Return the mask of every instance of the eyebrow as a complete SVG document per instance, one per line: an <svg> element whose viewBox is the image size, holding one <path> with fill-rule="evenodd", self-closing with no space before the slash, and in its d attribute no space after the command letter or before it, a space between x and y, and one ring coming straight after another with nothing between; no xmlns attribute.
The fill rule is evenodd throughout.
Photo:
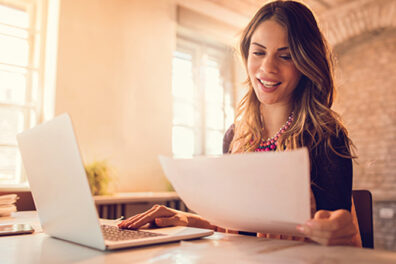
<svg viewBox="0 0 396 264"><path fill-rule="evenodd" d="M253 42L250 44L255 45L256 45L262 48L266 49L266 47L265 46L260 44L256 42ZM280 51L285 50L290 48L287 46L279 48L276 50Z"/></svg>

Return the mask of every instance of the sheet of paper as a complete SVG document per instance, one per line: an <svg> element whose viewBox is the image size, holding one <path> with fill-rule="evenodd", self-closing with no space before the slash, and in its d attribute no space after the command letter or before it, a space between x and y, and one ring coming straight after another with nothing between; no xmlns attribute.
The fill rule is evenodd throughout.
<svg viewBox="0 0 396 264"><path fill-rule="evenodd" d="M307 148L282 152L264 152L228 155L217 157L200 157L189 159L175 159L163 156L159 157L163 170L178 194L188 207L215 225L226 228L242 231L282 234L301 235L296 230L296 225L303 223L310 218L310 179L309 158Z"/></svg>

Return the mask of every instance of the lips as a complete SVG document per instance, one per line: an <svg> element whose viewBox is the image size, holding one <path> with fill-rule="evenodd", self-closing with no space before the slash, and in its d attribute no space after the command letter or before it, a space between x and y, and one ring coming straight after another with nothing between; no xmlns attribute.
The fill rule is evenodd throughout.
<svg viewBox="0 0 396 264"><path fill-rule="evenodd" d="M258 78L257 79L262 89L267 92L271 92L275 90L282 82L277 81L273 80L265 80Z"/></svg>

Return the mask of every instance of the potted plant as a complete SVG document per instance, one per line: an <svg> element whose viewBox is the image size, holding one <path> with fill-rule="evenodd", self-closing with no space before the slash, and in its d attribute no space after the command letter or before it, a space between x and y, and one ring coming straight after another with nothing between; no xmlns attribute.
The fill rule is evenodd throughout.
<svg viewBox="0 0 396 264"><path fill-rule="evenodd" d="M92 195L102 195L111 194L112 192L110 187L110 183L115 179L115 172L113 168L111 168L105 160L100 161L95 161L89 164L85 165L85 169Z"/></svg>

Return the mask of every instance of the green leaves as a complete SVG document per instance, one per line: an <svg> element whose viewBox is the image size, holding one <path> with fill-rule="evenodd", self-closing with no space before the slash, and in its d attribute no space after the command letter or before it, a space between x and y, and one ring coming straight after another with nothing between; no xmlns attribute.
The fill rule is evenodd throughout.
<svg viewBox="0 0 396 264"><path fill-rule="evenodd" d="M105 160L101 160L103 161L97 161L90 163L92 164L85 165L85 169L92 195L102 195L109 194L109 184L113 179L115 174L113 169L109 166Z"/></svg>

